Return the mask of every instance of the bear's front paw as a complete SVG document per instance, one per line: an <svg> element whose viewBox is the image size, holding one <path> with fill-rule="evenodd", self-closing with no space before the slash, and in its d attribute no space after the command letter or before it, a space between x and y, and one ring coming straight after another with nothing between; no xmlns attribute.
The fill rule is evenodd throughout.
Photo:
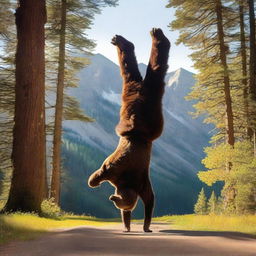
<svg viewBox="0 0 256 256"><path fill-rule="evenodd" d="M118 47L119 47L119 49L123 51L130 50L134 50L134 45L123 37L119 35L116 35L112 38L111 43L114 45Z"/></svg>
<svg viewBox="0 0 256 256"><path fill-rule="evenodd" d="M114 201L114 202L119 199L120 199L120 197L116 195L111 195L109 198L109 200Z"/></svg>

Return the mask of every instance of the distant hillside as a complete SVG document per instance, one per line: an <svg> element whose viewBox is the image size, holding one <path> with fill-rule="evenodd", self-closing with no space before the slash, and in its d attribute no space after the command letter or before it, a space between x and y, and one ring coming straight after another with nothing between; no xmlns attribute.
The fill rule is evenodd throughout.
<svg viewBox="0 0 256 256"><path fill-rule="evenodd" d="M108 198L113 189L110 185L106 184L96 189L87 188L87 177L95 170L99 168L102 162L115 148L118 142L118 138L114 130L119 119L120 99L122 83L118 66L102 55L96 54L91 59L91 65L79 72L80 87L69 90L69 94L78 98L84 111L96 120L94 123L83 123L76 121L64 121L64 142L63 147L64 167L62 197L62 206L65 210L80 213L85 213L100 217L114 217L119 216L119 212L114 207ZM154 142L151 166L151 177L156 196L155 215L191 213L198 193L202 185L196 176L196 172L202 169L201 160L204 156L203 148L208 145L210 127L202 123L202 119L194 119L187 113L193 111L192 102L187 101L183 98L188 94L195 82L193 73L181 68L166 75L166 88L163 103L163 108L165 123L163 135L158 140ZM143 217L143 211L140 206L135 212L136 217ZM139 63L140 71L144 74L147 66Z"/></svg>

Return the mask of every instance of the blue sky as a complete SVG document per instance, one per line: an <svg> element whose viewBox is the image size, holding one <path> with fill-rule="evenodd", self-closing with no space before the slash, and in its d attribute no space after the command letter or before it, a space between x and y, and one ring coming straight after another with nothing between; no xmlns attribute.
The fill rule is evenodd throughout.
<svg viewBox="0 0 256 256"><path fill-rule="evenodd" d="M190 71L194 72L192 61L187 57L191 53L189 49L182 45L176 46L175 42L178 36L178 31L170 31L168 25L174 18L174 10L169 8L165 8L168 1L166 0L119 0L119 5L116 7L108 7L103 9L101 14L95 16L94 24L88 32L88 36L96 41L97 46L94 52L102 54L116 63L118 62L116 50L114 46L110 42L112 37L116 34L120 34L135 44L135 50L138 62L148 63L151 46L151 38L149 32L153 27L160 27L169 39L172 45L169 57L169 70L171 71L182 67Z"/></svg>

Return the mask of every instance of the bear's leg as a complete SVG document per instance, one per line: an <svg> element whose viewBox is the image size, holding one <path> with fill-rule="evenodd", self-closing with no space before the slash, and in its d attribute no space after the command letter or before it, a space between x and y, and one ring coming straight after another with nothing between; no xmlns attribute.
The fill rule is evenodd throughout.
<svg viewBox="0 0 256 256"><path fill-rule="evenodd" d="M123 37L119 35L117 35L113 37L112 42L113 45L117 46L118 55L120 67L121 74L123 79L124 85L134 81L137 82L141 82L142 78L138 68L138 66L134 51L134 45Z"/></svg>
<svg viewBox="0 0 256 256"><path fill-rule="evenodd" d="M125 232L130 232L130 227L131 215L131 211L121 210L121 214L123 223L125 228Z"/></svg>
<svg viewBox="0 0 256 256"><path fill-rule="evenodd" d="M159 82L164 81L164 77L168 68L168 56L170 47L170 43L168 39L166 38L161 29L157 28L153 28L151 32L152 41L152 45L150 58L149 63L147 69L146 75L144 80L144 84L154 84L154 82L159 85Z"/></svg>
<svg viewBox="0 0 256 256"><path fill-rule="evenodd" d="M144 204L144 228L143 226L144 232L153 232L149 229L151 222L154 205L154 195L152 187L148 178L145 185L143 189L140 194L139 194Z"/></svg>

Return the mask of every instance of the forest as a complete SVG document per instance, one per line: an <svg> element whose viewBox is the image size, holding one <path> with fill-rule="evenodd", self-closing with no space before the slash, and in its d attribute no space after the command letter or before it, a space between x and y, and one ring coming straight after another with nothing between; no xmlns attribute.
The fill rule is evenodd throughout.
<svg viewBox="0 0 256 256"><path fill-rule="evenodd" d="M73 182L70 177L63 177L63 163L67 162L67 151L72 145L77 153L73 159L82 159L90 165L90 156L95 155L94 149L69 143L68 135L64 136L63 120L78 120L82 122L98 122L89 115L94 110L83 111L78 99L67 94L67 89L78 87L79 83L77 72L91 64L89 59L95 46L94 39L88 38L87 31L90 30L95 16L108 6L113 8L118 5L118 0L42 0L38 1L26 0L1 0L0 9L0 146L0 206L3 212L32 212L41 213L42 202L48 200L61 207L60 197L62 185ZM209 187L217 184L221 189L221 194L217 196L214 191L208 201L203 188L194 207L195 213L201 215L207 214L240 215L256 213L256 43L254 0L168 0L165 8L175 8L175 15L168 26L169 30L179 32L179 37L175 44L183 44L193 51L190 57L194 64L196 82L191 92L186 96L186 100L195 102L193 118L203 118L205 123L212 125L210 146L205 148L205 157L201 160L205 168L197 171L198 179ZM89 155L80 155L81 150ZM101 154L96 158L103 159ZM79 162L74 165L80 166Z"/></svg>
<svg viewBox="0 0 256 256"><path fill-rule="evenodd" d="M210 147L205 148L206 157L201 161L207 170L198 172L198 178L209 186L217 182L223 182L220 201L221 212L237 214L255 213L256 205L256 194L255 158L256 154L255 135L255 104L256 96L255 77L256 73L255 60L255 18L254 1L177 1L173 0L167 6L176 8L175 20L170 23L170 29L179 30L180 34L177 43L183 43L193 50L191 57L198 72L196 76L197 81L191 93L187 97L188 101L196 98L197 102L194 106L196 110L194 116L202 115L206 116L204 122L214 124L214 129ZM198 206L205 208L205 203L195 205L196 212L206 212ZM199 199L203 202L202 198L204 193L202 190Z"/></svg>
<svg viewBox="0 0 256 256"><path fill-rule="evenodd" d="M1 186L2 202L5 211L27 211L40 212L43 199L54 198L54 203L59 204L60 190L62 120L78 120L89 122L94 121L82 111L77 100L65 94L66 88L77 86L77 71L88 64L88 59L80 57L81 52L89 54L95 45L93 41L87 37L86 32L90 27L95 14L99 13L104 6L115 6L117 1L113 0L99 1L65 1L20 1L17 9L17 2L3 0L0 9L1 28L0 32L1 38L1 130ZM49 146L52 150L46 150Z"/></svg>

